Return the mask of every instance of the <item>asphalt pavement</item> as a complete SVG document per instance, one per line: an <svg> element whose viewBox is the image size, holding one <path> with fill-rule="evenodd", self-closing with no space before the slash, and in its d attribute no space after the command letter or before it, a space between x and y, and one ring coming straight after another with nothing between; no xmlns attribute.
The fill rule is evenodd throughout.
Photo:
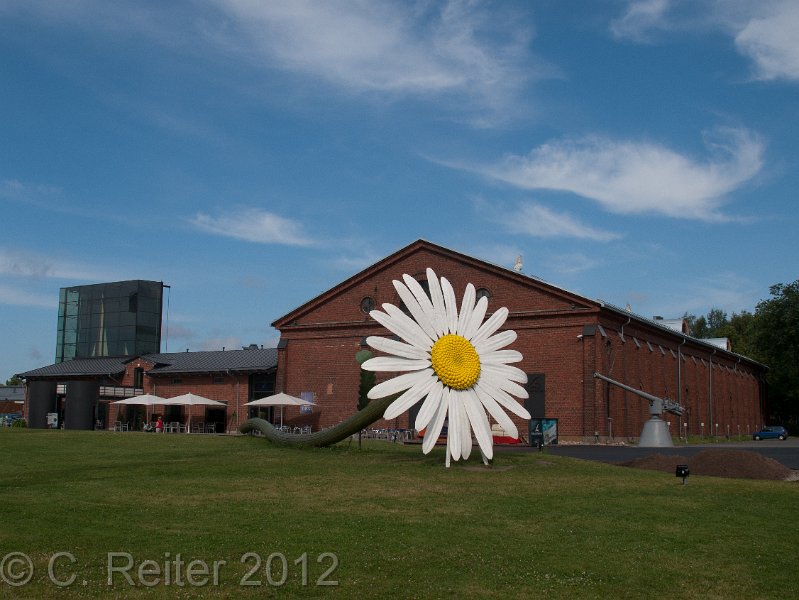
<svg viewBox="0 0 799 600"><path fill-rule="evenodd" d="M544 452L555 455L617 464L656 454L665 455L677 455L689 458L700 451L711 449L729 449L753 451L773 459L792 469L799 470L799 438L790 438L784 441L770 440L735 442L724 442L700 444L678 444L673 447L657 448L645 448L629 445L597 444L561 444L545 446ZM496 451L539 452L537 448L526 446L495 446Z"/></svg>

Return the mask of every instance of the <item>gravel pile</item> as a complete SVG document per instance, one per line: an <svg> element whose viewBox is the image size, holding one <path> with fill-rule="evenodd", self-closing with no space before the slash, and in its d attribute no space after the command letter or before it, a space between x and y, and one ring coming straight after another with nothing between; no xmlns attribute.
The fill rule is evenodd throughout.
<svg viewBox="0 0 799 600"><path fill-rule="evenodd" d="M690 458L682 456L656 454L624 463L623 466L669 472L674 473L677 464L688 464L691 475L698 475L739 478L778 480L797 480L796 473L791 469L772 459L753 451L709 449L699 452Z"/></svg>

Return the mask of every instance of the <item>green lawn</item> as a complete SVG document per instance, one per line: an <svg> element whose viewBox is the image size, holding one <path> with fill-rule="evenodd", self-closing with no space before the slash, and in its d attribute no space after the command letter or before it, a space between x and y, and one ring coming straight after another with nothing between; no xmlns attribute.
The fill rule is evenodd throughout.
<svg viewBox="0 0 799 600"><path fill-rule="evenodd" d="M0 430L2 522L0 529L0 558L6 579L23 576L25 564L9 553L25 553L34 565L32 581L16 588L0 580L1 598L163 598L180 597L501 598L799 598L799 542L799 484L693 477L685 487L671 474L635 470L540 454L499 453L492 470L480 468L478 459L445 470L441 448L424 457L420 447L377 442L314 450L279 449L253 437L16 430ZM111 586L108 582L108 553L128 553L112 555ZM133 565L124 574L129 555Z"/></svg>

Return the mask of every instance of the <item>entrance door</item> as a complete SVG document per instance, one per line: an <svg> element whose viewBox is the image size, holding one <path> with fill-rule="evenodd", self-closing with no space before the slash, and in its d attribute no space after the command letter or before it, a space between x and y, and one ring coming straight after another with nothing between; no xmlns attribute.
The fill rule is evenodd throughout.
<svg viewBox="0 0 799 600"><path fill-rule="evenodd" d="M525 388L529 396L525 401L525 407L532 417L528 424L528 441L530 445L536 445L535 442L540 440L543 444L543 437L541 431L534 431L535 424L545 417L545 375L541 373L527 373L528 381Z"/></svg>
<svg viewBox="0 0 799 600"><path fill-rule="evenodd" d="M209 407L206 412L206 425L213 424L215 427L214 431L218 433L224 433L226 430L226 408L216 407L213 408Z"/></svg>

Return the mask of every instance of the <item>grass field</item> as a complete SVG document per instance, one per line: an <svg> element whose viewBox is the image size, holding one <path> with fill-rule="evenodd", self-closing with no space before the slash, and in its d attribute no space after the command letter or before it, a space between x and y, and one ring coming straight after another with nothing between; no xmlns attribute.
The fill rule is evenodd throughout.
<svg viewBox="0 0 799 600"><path fill-rule="evenodd" d="M635 470L541 454L499 453L492 470L480 467L478 460L444 469L442 449L424 457L420 448L373 441L359 451L356 444L316 450L279 449L253 437L16 430L0 430L2 522L0 529L0 598L186 598L190 597L489 598L799 598L799 542L799 483L692 477L686 487L672 474ZM34 574L27 584L12 587L26 578L29 556Z"/></svg>

